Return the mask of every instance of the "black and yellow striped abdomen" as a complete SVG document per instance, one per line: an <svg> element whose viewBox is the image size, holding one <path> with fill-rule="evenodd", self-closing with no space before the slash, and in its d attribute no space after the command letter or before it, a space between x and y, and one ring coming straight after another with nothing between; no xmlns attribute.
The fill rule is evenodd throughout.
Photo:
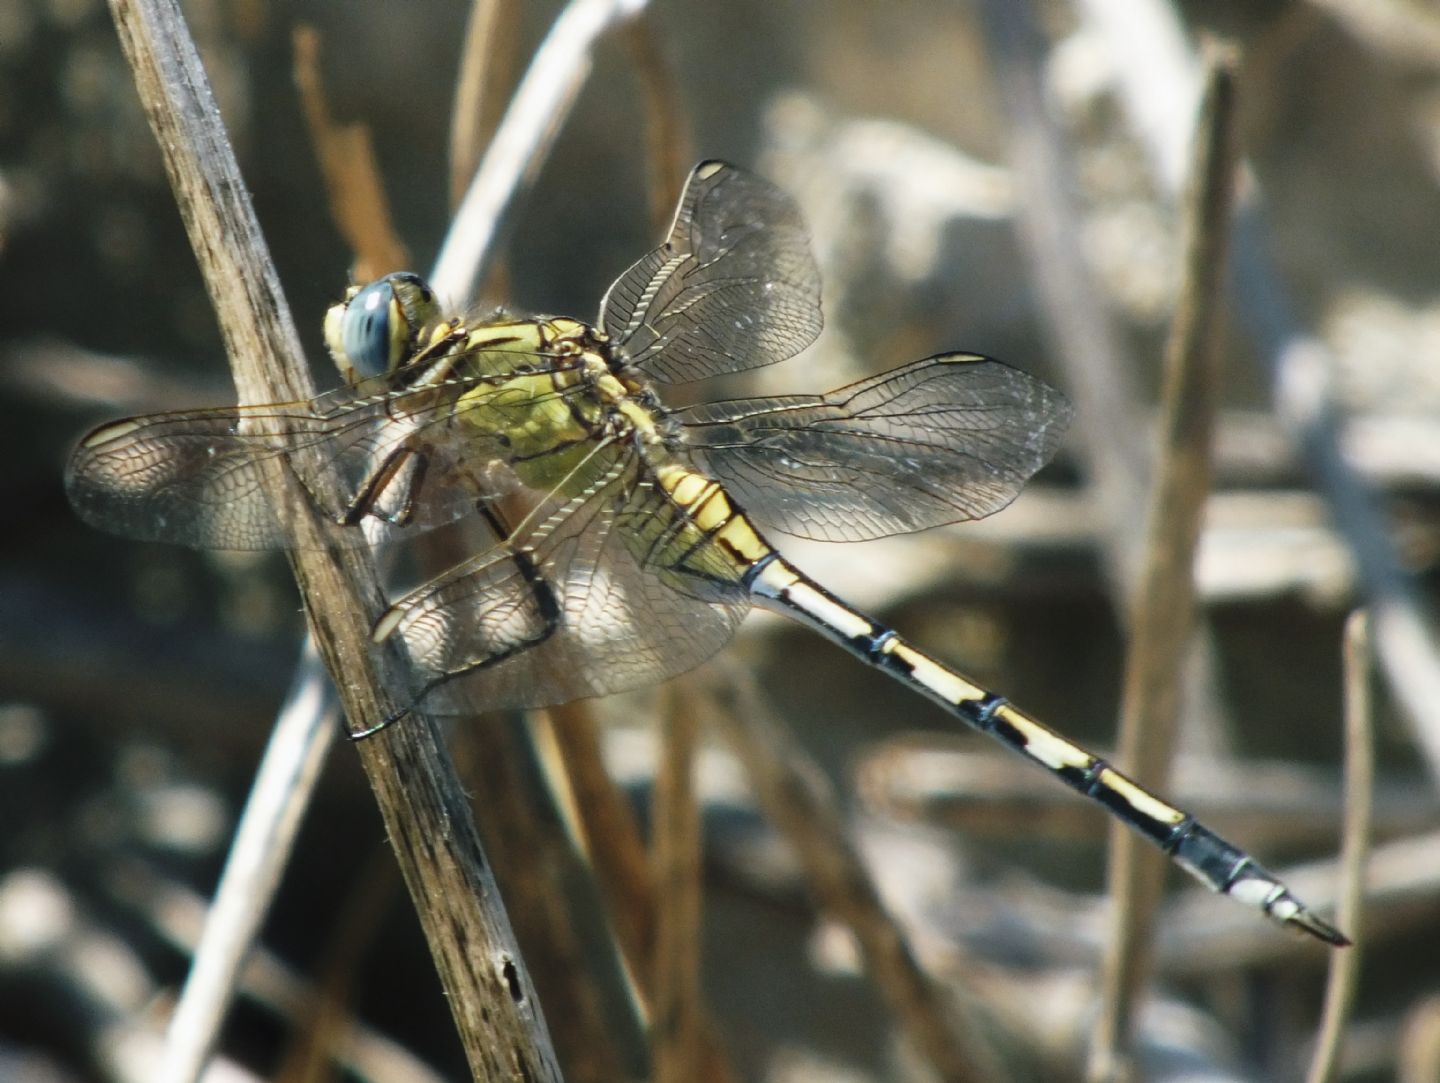
<svg viewBox="0 0 1440 1083"><path fill-rule="evenodd" d="M1280 880L1239 849L1196 821L1194 817L1151 794L1110 765L1012 705L1006 698L980 687L904 640L898 633L849 607L776 553L755 568L748 584L756 600L821 632L865 662L909 686L976 729L1002 742L1107 810L1154 843L1209 888L1263 912L1281 924L1305 931L1336 946L1349 943L1342 933L1306 909Z"/></svg>

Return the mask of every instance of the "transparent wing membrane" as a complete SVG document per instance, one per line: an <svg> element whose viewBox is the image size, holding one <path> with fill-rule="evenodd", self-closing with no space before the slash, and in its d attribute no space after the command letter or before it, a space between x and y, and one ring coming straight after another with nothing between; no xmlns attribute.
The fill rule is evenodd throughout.
<svg viewBox="0 0 1440 1083"><path fill-rule="evenodd" d="M720 163L706 162L692 172L666 242L634 264L610 288L601 306L601 326L633 366L659 381L685 382L770 364L793 356L812 342L821 329L819 277L802 220L791 198L768 182Z"/></svg>
<svg viewBox="0 0 1440 1083"><path fill-rule="evenodd" d="M679 412L687 442L707 471L725 483L738 503L765 525L795 535L830 541L862 540L987 516L1010 502L1033 474L1053 456L1070 418L1070 405L1060 393L1025 373L976 354L947 354L920 361L823 395L734 400L704 404Z"/></svg>
<svg viewBox="0 0 1440 1083"><path fill-rule="evenodd" d="M551 496L507 542L452 569L399 601L376 625L380 636L399 635L426 688L425 707L446 713L549 705L651 685L700 664L726 644L751 604L734 565L729 581L696 578L663 562L675 545L656 543L662 533L678 538L684 530L684 512L665 500L634 453L607 448L610 460L601 476L574 497Z"/></svg>
<svg viewBox="0 0 1440 1083"><path fill-rule="evenodd" d="M476 380L453 379L440 385L377 393L377 378L306 402L165 413L103 425L84 439L67 466L66 482L72 503L86 521L127 536L204 548L247 550L278 548L291 544L277 519L265 475L272 465L281 465L296 479L315 508L332 522L364 528L336 535L338 544L367 545L409 536L449 523L473 511L477 503L510 492L517 484L506 465L507 449L466 419L504 392L487 390Z"/></svg>

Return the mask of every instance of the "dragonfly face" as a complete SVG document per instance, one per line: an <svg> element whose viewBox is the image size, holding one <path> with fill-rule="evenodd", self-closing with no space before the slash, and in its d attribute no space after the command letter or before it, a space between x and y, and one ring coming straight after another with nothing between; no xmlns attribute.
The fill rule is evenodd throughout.
<svg viewBox="0 0 1440 1083"><path fill-rule="evenodd" d="M113 422L84 438L67 468L68 495L86 520L123 534L210 548L270 548L288 544L264 485L271 465L284 465L353 545L393 541L471 515L491 536L477 554L394 603L375 624L374 639L402 641L420 678L419 702L440 712L546 705L651 684L697 665L723 646L751 605L766 605L798 620L1034 761L1147 835L1207 884L1324 939L1343 940L1248 857L1096 758L834 597L780 556L762 528L830 541L860 540L984 516L1007 504L1054 452L1071 413L1063 396L1028 375L976 354L942 354L824 394L733 400L673 411L663 408L656 385L697 380L785 360L811 343L821 328L818 275L797 210L778 188L720 162L706 162L692 172L666 241L621 274L604 297L596 327L566 318L475 322L445 318L422 280L402 273L353 290L326 317L326 337L347 386L307 402L185 411ZM514 493L531 511L508 523L498 500Z"/></svg>

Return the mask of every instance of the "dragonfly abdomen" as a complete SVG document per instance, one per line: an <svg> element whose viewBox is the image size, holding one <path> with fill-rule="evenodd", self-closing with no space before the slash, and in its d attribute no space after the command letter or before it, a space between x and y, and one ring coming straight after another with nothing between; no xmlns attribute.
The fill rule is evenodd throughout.
<svg viewBox="0 0 1440 1083"><path fill-rule="evenodd" d="M1206 886L1264 913L1282 925L1305 931L1337 946L1348 942L1344 935L1306 909L1282 883L1248 855L1185 813L1139 786L1102 759L1084 750L999 696L980 687L905 641L897 632L852 609L777 554L756 569L747 584L759 603L805 623L861 659L926 696L972 727L1001 741L1099 805L1155 844Z"/></svg>
<svg viewBox="0 0 1440 1083"><path fill-rule="evenodd" d="M637 559L644 565L657 569L690 592L704 585L736 593L744 590L746 578L758 563L776 554L745 515L729 498L722 485L705 475L674 462L664 462L654 468L655 504L643 514L632 517L630 534Z"/></svg>

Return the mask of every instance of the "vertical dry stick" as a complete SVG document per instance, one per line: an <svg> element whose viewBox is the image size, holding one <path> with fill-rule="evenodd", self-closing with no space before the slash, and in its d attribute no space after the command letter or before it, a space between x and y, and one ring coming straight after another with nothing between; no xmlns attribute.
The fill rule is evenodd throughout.
<svg viewBox="0 0 1440 1083"><path fill-rule="evenodd" d="M292 35L295 59L294 76L311 143L314 148L326 190L332 218L354 255L353 274L357 281L366 282L409 266L409 252L395 230L378 171L369 128L360 124L341 125L333 122L320 74L320 34L312 28L301 26Z"/></svg>
<svg viewBox="0 0 1440 1083"><path fill-rule="evenodd" d="M652 854L657 900L657 923L652 965L652 1078L655 1083L692 1083L697 1077L701 1035L699 961L701 938L701 826L693 779L698 729L694 706L693 680L683 678L668 685L660 712L665 730L654 797Z"/></svg>
<svg viewBox="0 0 1440 1083"><path fill-rule="evenodd" d="M206 924L168 1029L162 1079L167 1083L189 1083L199 1077L214 1045L237 982L237 974L271 902L339 721L338 699L307 634L291 696L280 712L242 815ZM318 35L302 28L295 31L296 79L331 200L332 215L358 254L355 268L363 276L404 265L405 257L391 225L375 169L369 135L362 127L340 128L331 122L318 77Z"/></svg>
<svg viewBox="0 0 1440 1083"><path fill-rule="evenodd" d="M457 782L427 719L419 715L359 746L362 759L432 950L475 1079L557 1081L561 1078L540 1012ZM174 0L111 0L115 21L220 322L242 402L307 399L312 393L299 342L196 51ZM386 688L392 680L401 688L399 659L371 652L369 615L383 602L372 559L364 551L326 547L332 527L310 512L277 469L271 480L297 544L291 559L318 648L331 672L345 675L337 685L352 725L366 725L388 716L398 707Z"/></svg>
<svg viewBox="0 0 1440 1083"><path fill-rule="evenodd" d="M551 708L536 715L560 764L552 776L562 781L570 806L575 810L574 827L590 860L618 943L631 973L642 1009L648 1013L652 1004L657 912L656 888L640 831L626 797L606 772L599 726L587 701L580 701ZM733 1083L735 1075L718 1030L708 1015L702 1016L701 1057L698 1078L703 1083Z"/></svg>
<svg viewBox="0 0 1440 1083"><path fill-rule="evenodd" d="M1105 572L1118 609L1128 616L1142 559L1134 525L1142 519L1150 472L1145 433L1134 421L1143 414L1134 365L1081 249L1082 219L1072 192L1076 170L1048 106L1043 58L1047 46L1038 27L1034 0L982 0L980 7L998 83L1010 117L1010 165L1017 182L1020 237L1052 356L1068 375L1065 386L1077 406L1073 440L1086 476L1087 495L1097 504L1105 526L1102 545ZM1181 707L1187 719L1187 740L1193 732L1214 749L1223 746L1225 706L1216 690L1214 652L1209 636L1202 635L1186 671Z"/></svg>
<svg viewBox="0 0 1440 1083"><path fill-rule="evenodd" d="M1396 699L1400 701L1433 781L1440 783L1440 640L1432 625L1432 613L1388 533L1387 521L1373 490L1340 447L1344 418L1328 385L1337 366L1324 342L1303 326L1285 278L1274 263L1263 197L1252 178L1234 227L1234 305L1238 324L1255 342L1254 357L1269 367L1278 419L1286 426L1318 491L1331 507L1330 521L1350 547L1355 573L1370 610L1378 663ZM1168 189L1178 188L1181 178L1165 164L1179 157L1156 140L1163 127L1140 118L1153 117L1157 103L1186 101L1194 71L1172 5L1164 0L1084 0L1093 33L1109 49L1111 67L1121 73L1119 101L1159 166L1157 177ZM1406 5L1403 23L1410 42L1423 50L1437 22ZM1337 7L1372 10L1379 4L1333 0Z"/></svg>
<svg viewBox="0 0 1440 1083"><path fill-rule="evenodd" d="M1220 298L1226 265L1235 162L1233 141L1234 57L1212 53L1195 139L1192 187L1187 204L1184 277L1166 354L1166 375L1161 418L1161 462L1147 524L1144 569L1129 627L1131 647L1126 666L1119 745L1121 765L1137 783L1148 788L1164 785L1173 748L1181 667L1192 630L1194 606L1193 562L1209 485L1211 437L1219 380ZM1136 1007L1150 964L1154 917L1167 864L1163 856L1149 848L1131 831L1118 824L1111 826L1112 935L1103 970L1103 1006L1092 1047L1089 1074L1093 1081L1126 1077Z"/></svg>
<svg viewBox="0 0 1440 1083"><path fill-rule="evenodd" d="M1353 1002L1360 966L1367 865L1370 849L1374 763L1371 699L1371 661L1369 626L1366 612L1360 609L1350 614L1345 626L1343 654L1345 721L1344 811L1340 869L1340 892L1336 914L1338 925L1349 933L1352 943L1350 950L1331 954L1320 1035L1306 1078L1308 1083L1325 1083L1338 1077L1342 1039Z"/></svg>
<svg viewBox="0 0 1440 1083"><path fill-rule="evenodd" d="M1395 1077L1397 1083L1431 1083L1440 1078L1440 995L1430 995L1406 1010L1400 1025L1400 1034Z"/></svg>
<svg viewBox="0 0 1440 1083"><path fill-rule="evenodd" d="M563 763L565 777L574 806L578 810L581 841L591 858L621 948L633 971L638 975L649 973L654 931L654 899L653 884L640 831L629 804L605 771L600 732L593 713L583 701L550 708L543 714L552 732L552 744ZM648 1004L648 979L637 978L643 984L642 997Z"/></svg>
<svg viewBox="0 0 1440 1083"><path fill-rule="evenodd" d="M822 773L767 710L751 678L739 666L712 663L705 722L720 727L741 761L765 816L797 851L807 884L821 908L848 927L858 943L868 975L887 1002L902 1033L945 1083L1007 1079L994 1045L962 1003L952 999L921 969L900 927L888 913L864 865L849 840L834 799Z"/></svg>
<svg viewBox="0 0 1440 1083"><path fill-rule="evenodd" d="M451 120L449 164L450 208L458 209L500 122L507 95L512 88L519 54L518 45L521 5L515 0L473 0L465 37ZM501 252L495 251L485 274L476 279L475 296L457 299L468 303L481 299L506 300L510 292L508 263Z"/></svg>

